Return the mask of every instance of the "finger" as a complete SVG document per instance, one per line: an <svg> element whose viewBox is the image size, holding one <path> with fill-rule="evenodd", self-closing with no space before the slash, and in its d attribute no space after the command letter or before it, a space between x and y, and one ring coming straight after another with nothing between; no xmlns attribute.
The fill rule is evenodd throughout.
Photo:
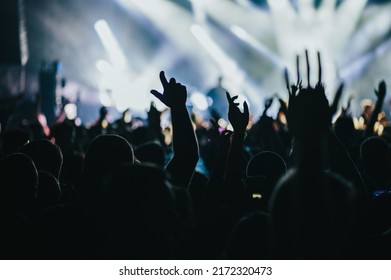
<svg viewBox="0 0 391 280"><path fill-rule="evenodd" d="M226 91L226 93L227 99L230 105L234 105L237 106L240 104L238 103L233 102L239 97L237 96L235 96L231 97L229 93L229 92Z"/></svg>
<svg viewBox="0 0 391 280"><path fill-rule="evenodd" d="M249 110L248 105L246 101L244 101L243 106L244 111L243 112L245 116L249 116Z"/></svg>
<svg viewBox="0 0 391 280"><path fill-rule="evenodd" d="M231 99L230 95L228 91L226 91L226 96L229 103L231 100Z"/></svg>
<svg viewBox="0 0 391 280"><path fill-rule="evenodd" d="M159 92L156 90L152 90L149 92L153 95L161 101L162 101L163 95Z"/></svg>
<svg viewBox="0 0 391 280"><path fill-rule="evenodd" d="M238 97L238 95L234 96L233 96L230 101L230 104L236 106L237 106L241 103L235 102L234 102Z"/></svg>
<svg viewBox="0 0 391 280"><path fill-rule="evenodd" d="M165 72L163 71L161 71L159 75L161 83L162 83L164 89L168 84L168 82L165 76Z"/></svg>
<svg viewBox="0 0 391 280"><path fill-rule="evenodd" d="M318 64L318 84L321 84L322 78L322 67L321 63L320 52L317 52Z"/></svg>
<svg viewBox="0 0 391 280"><path fill-rule="evenodd" d="M307 69L307 86L310 87L310 65L309 61L308 50L305 50L306 61Z"/></svg>
<svg viewBox="0 0 391 280"><path fill-rule="evenodd" d="M295 85L292 85L291 88L291 93L290 97L295 97L298 89L300 88Z"/></svg>
<svg viewBox="0 0 391 280"><path fill-rule="evenodd" d="M297 85L299 85L301 79L300 72L300 58L298 54L296 57L296 64L297 80Z"/></svg>
<svg viewBox="0 0 391 280"><path fill-rule="evenodd" d="M291 95L291 92L289 82L289 77L288 70L286 67L284 70L284 75L287 91L288 89L288 94Z"/></svg>
<svg viewBox="0 0 391 280"><path fill-rule="evenodd" d="M176 82L175 78L171 78L170 80L170 84L176 84Z"/></svg>
<svg viewBox="0 0 391 280"><path fill-rule="evenodd" d="M385 92L386 90L386 85L384 80L382 80L379 85L379 92Z"/></svg>

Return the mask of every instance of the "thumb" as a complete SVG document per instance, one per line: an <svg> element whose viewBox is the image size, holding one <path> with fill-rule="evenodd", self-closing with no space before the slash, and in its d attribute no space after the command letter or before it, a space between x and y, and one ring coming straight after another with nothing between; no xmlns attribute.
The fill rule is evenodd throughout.
<svg viewBox="0 0 391 280"><path fill-rule="evenodd" d="M246 115L244 116L249 116L249 110L248 105L246 101L244 101L243 106L244 111L242 112Z"/></svg>
<svg viewBox="0 0 391 280"><path fill-rule="evenodd" d="M152 90L149 92L153 95L161 101L162 101L163 95L159 92L156 90Z"/></svg>

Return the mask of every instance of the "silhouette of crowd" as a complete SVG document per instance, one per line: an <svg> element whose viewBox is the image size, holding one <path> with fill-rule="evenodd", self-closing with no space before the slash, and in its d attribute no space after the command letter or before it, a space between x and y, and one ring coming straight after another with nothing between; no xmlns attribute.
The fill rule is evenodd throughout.
<svg viewBox="0 0 391 280"><path fill-rule="evenodd" d="M356 126L349 106L339 109L343 85L338 90L333 101L327 100L322 79L321 62L318 54L319 77L315 85L310 83L310 67L303 82L299 72L296 84L292 84L286 71L285 76L288 102L276 96L265 101L263 114L251 123L248 104L244 101L242 111L236 96L226 93L228 116L219 116L229 120L232 130L222 129L214 116L206 126L196 125L187 107L187 88L173 78L167 80L164 72L159 73L163 91L151 90L151 94L169 108L171 125L163 130L161 126L161 114L152 103L147 118L141 126L125 121L123 117L111 123L106 120L107 108L100 109L100 117L94 125L88 128L68 119L57 121L48 129L42 126L36 115L19 119L9 102L1 105L0 216L0 258L7 259L389 259L391 252L391 192L390 151L391 136L386 125L379 132L379 117L386 93L386 84L382 81L375 91L376 104L366 114L361 127ZM275 119L267 114L274 99L279 100L280 108ZM201 164L203 171L196 167Z"/></svg>

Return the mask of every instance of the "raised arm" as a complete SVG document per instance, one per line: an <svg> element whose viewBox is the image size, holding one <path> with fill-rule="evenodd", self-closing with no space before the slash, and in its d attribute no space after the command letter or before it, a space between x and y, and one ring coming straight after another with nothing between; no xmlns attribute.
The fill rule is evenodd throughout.
<svg viewBox="0 0 391 280"><path fill-rule="evenodd" d="M164 71L160 71L160 78L163 88L163 93L161 93L156 90L151 90L151 93L167 106L171 109L171 115L173 131L173 145L174 155L168 164L166 168L172 177L172 182L177 185L187 187L191 179L199 157L198 152L198 145L191 121L186 107L187 93L186 87L179 83L172 77L168 83Z"/></svg>
<svg viewBox="0 0 391 280"><path fill-rule="evenodd" d="M226 177L235 178L240 178L243 170L242 162L243 144L247 126L249 121L249 113L248 106L246 102L244 102L243 107L244 109L243 114L238 107L239 104L234 101L239 97L237 96L231 97L227 91L227 97L229 104L229 109L228 118L234 130L231 146L229 151L227 164L226 169Z"/></svg>
<svg viewBox="0 0 391 280"><path fill-rule="evenodd" d="M234 103L238 96L231 97L227 91L227 98L229 105L229 109L228 118L234 130L228 156L225 174L224 192L228 203L239 198L240 200L240 196L244 191L244 184L242 179L243 169L243 147L246 130L249 120L249 110L246 102L243 103L243 111L242 113L238 107L239 103Z"/></svg>

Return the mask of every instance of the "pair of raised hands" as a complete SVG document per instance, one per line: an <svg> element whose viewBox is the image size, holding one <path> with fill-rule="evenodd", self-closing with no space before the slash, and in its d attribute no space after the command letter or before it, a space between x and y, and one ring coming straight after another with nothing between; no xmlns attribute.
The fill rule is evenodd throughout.
<svg viewBox="0 0 391 280"><path fill-rule="evenodd" d="M159 76L163 87L163 94L156 90L151 90L150 92L163 103L168 107L173 108L184 106L186 104L187 96L187 92L186 87L181 84L176 82L175 78L171 78L169 82L166 77L164 71L161 71ZM228 118L233 127L235 132L240 133L244 133L248 124L249 120L249 113L247 101L242 104L244 109L242 113L238 106L240 104L234 101L239 97L237 96L230 97L230 93L226 92L227 99L229 104L229 109Z"/></svg>

